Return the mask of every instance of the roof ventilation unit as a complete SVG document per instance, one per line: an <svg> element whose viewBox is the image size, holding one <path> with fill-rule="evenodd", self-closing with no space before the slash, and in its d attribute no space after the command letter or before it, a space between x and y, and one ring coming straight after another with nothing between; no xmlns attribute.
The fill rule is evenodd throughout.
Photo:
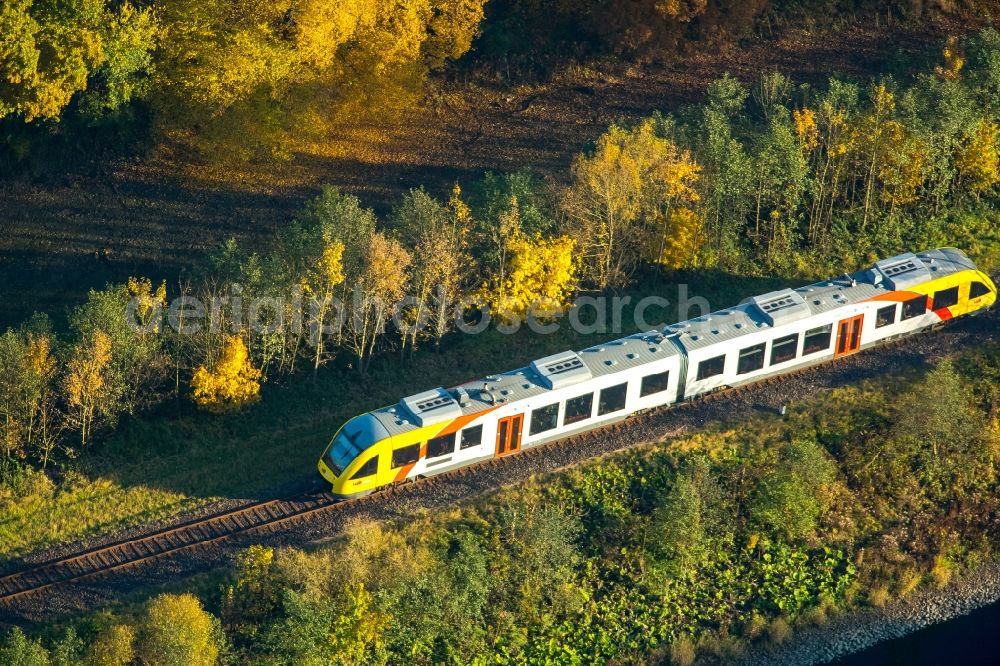
<svg viewBox="0 0 1000 666"><path fill-rule="evenodd" d="M402 399L401 404L406 410L412 414L418 426L424 426L456 418L462 416L462 408L447 390L439 388Z"/></svg>
<svg viewBox="0 0 1000 666"><path fill-rule="evenodd" d="M592 373L577 353L572 350L533 361L530 366L539 376L542 384L550 389L557 389L591 379Z"/></svg>
<svg viewBox="0 0 1000 666"><path fill-rule="evenodd" d="M465 408L471 404L471 400L468 392L463 388L459 387L450 391L459 404L460 407Z"/></svg>
<svg viewBox="0 0 1000 666"><path fill-rule="evenodd" d="M812 311L799 293L791 289L785 289L750 298L749 302L757 309L765 322L772 326L795 321L811 315Z"/></svg>
<svg viewBox="0 0 1000 666"><path fill-rule="evenodd" d="M882 275L887 285L893 290L899 290L931 280L931 274L922 260L912 253L908 253L876 262L874 269Z"/></svg>

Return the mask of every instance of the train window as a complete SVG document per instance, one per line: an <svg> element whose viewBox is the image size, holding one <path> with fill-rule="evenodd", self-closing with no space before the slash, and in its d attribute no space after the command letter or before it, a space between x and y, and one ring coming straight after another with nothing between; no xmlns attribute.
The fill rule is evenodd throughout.
<svg viewBox="0 0 1000 666"><path fill-rule="evenodd" d="M902 321L923 315L926 311L926 303L927 299L925 295L921 295L906 301L904 301L902 311Z"/></svg>
<svg viewBox="0 0 1000 666"><path fill-rule="evenodd" d="M990 290L981 282L977 281L973 281L970 285L969 299L974 299L989 294Z"/></svg>
<svg viewBox="0 0 1000 666"><path fill-rule="evenodd" d="M392 452L392 468L398 468L415 463L419 460L420 444L414 444L397 449Z"/></svg>
<svg viewBox="0 0 1000 666"><path fill-rule="evenodd" d="M770 364L774 365L789 361L797 356L799 333L775 339L772 344Z"/></svg>
<svg viewBox="0 0 1000 666"><path fill-rule="evenodd" d="M737 374L744 374L762 369L764 365L766 343L761 344L742 349L740 352L737 370Z"/></svg>
<svg viewBox="0 0 1000 666"><path fill-rule="evenodd" d="M564 418L564 425L576 423L590 418L592 414L593 402L593 393L567 400Z"/></svg>
<svg viewBox="0 0 1000 666"><path fill-rule="evenodd" d="M956 305L959 299L959 286L954 286L954 287L938 291L934 295L932 309L934 310L938 310Z"/></svg>
<svg viewBox="0 0 1000 666"><path fill-rule="evenodd" d="M598 403L598 414L603 415L615 412L624 409L626 405L627 383L605 388L600 391Z"/></svg>
<svg viewBox="0 0 1000 666"><path fill-rule="evenodd" d="M725 355L721 355L700 362L698 368L697 379L701 380L715 376L720 375L724 372L725 360Z"/></svg>
<svg viewBox="0 0 1000 666"><path fill-rule="evenodd" d="M559 404L556 403L533 410L531 414L530 434L535 435L553 429L557 427Z"/></svg>
<svg viewBox="0 0 1000 666"><path fill-rule="evenodd" d="M640 397L644 397L665 391L669 388L669 370L664 372L648 375L642 378L640 389Z"/></svg>
<svg viewBox="0 0 1000 666"><path fill-rule="evenodd" d="M473 427L467 428L461 431L460 449L463 450L477 446L478 446L482 443L483 425L479 425Z"/></svg>
<svg viewBox="0 0 1000 666"><path fill-rule="evenodd" d="M833 324L808 330L805 333L804 342L803 355L808 355L828 350L831 346L832 340Z"/></svg>
<svg viewBox="0 0 1000 666"><path fill-rule="evenodd" d="M882 307L877 310L876 323L876 328L880 328L897 323L896 322L897 306L894 302L894 304Z"/></svg>
<svg viewBox="0 0 1000 666"><path fill-rule="evenodd" d="M456 433L446 435L431 439L427 442L427 458L433 458L448 455L454 452L456 439Z"/></svg>
<svg viewBox="0 0 1000 666"><path fill-rule="evenodd" d="M377 472L378 462L378 455L369 460L356 471L351 478L352 480L373 475Z"/></svg>

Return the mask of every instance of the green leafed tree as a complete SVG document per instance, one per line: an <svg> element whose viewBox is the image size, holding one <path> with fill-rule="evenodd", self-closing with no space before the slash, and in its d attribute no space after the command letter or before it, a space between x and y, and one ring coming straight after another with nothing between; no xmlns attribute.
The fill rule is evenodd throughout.
<svg viewBox="0 0 1000 666"><path fill-rule="evenodd" d="M804 438L797 438L781 446L771 472L759 477L751 497L750 510L751 519L770 532L781 535L791 541L800 541L808 538L814 534L825 506L824 490L835 480L836 467L822 447L813 440Z"/></svg>
<svg viewBox="0 0 1000 666"><path fill-rule="evenodd" d="M20 628L14 627L8 634L0 650L0 663L10 666L48 666L51 662L49 654L42 644L40 640L28 638Z"/></svg>

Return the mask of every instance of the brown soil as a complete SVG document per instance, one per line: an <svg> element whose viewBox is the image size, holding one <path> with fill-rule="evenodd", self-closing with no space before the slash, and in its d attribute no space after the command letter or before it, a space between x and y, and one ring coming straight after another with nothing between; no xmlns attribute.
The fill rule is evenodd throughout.
<svg viewBox="0 0 1000 666"><path fill-rule="evenodd" d="M382 126L354 127L326 146L298 154L288 163L220 167L176 149L161 148L152 156L104 165L98 175L77 173L47 174L44 182L21 180L0 182L0 327L20 321L34 309L55 313L84 299L87 289L138 274L175 281L182 269L198 264L205 251L229 237L237 237L252 247L265 247L270 237L322 183L336 184L384 212L406 189L422 185L440 194L454 182L469 183L487 170L507 171L529 166L554 179L564 178L573 156L614 121L636 119L657 110L671 111L699 96L709 82L727 71L749 81L768 71L782 71L800 81L820 82L835 73L864 76L880 70L899 53L923 51L949 33L965 32L969 23L938 23L918 28L854 25L832 33L793 33L778 38L711 48L666 64L602 64L596 67L570 67L544 84L514 87L437 81L423 108Z"/></svg>

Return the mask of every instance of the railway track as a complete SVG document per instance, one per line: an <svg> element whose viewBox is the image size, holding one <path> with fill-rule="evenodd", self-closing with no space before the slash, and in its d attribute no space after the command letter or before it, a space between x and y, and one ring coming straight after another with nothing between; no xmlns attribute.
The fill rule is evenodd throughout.
<svg viewBox="0 0 1000 666"><path fill-rule="evenodd" d="M554 471L578 462L569 452L596 438L607 437L611 434L629 436L629 443L614 447L618 450L644 444L667 435L662 428L664 414L683 414L698 410L699 406L765 389L780 383L859 361L858 357L886 352L912 344L912 335L861 352L758 382L724 390L681 404L650 411L604 427L524 451L513 457L489 460L437 476L392 487L369 496L342 502L326 492L310 491L283 498L270 499L174 525L134 538L95 547L13 571L0 577L0 605L6 606L48 590L94 578L119 570L138 568L155 561L202 548L241 536L274 532L305 524L323 514L357 509L418 488L429 488L453 479L471 476L518 460L525 461L545 455L558 462L548 465L546 471ZM997 313L993 312L978 319L986 320L977 328L995 337ZM916 335L921 338L936 335L934 328Z"/></svg>
<svg viewBox="0 0 1000 666"><path fill-rule="evenodd" d="M0 602L9 602L25 596L39 593L54 586L74 582L124 568L138 566L147 562L226 539L236 535L268 530L304 519L314 513L332 508L339 502L329 494L310 492L286 498L261 501L235 510L218 513L162 529L137 538L88 549L63 558L58 558L0 577Z"/></svg>

